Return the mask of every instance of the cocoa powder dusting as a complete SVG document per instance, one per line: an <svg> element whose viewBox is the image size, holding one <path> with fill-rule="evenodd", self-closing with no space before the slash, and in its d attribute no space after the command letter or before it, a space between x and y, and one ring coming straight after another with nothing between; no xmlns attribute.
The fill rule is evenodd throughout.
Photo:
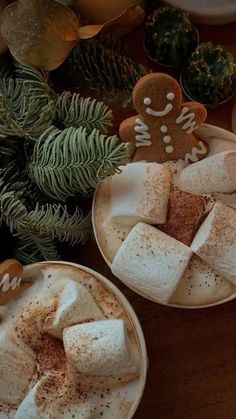
<svg viewBox="0 0 236 419"><path fill-rule="evenodd" d="M67 367L66 357L62 341L46 333L44 333L40 338L37 345L34 349L36 354L37 367L39 375L40 375L46 371L66 371Z"/></svg>
<svg viewBox="0 0 236 419"><path fill-rule="evenodd" d="M207 198L205 197L193 195L189 193L182 191L175 187L171 191L168 204L168 209L166 223L162 226L158 227L167 234L185 244L189 246L192 242L193 238L204 219L206 215L206 210Z"/></svg>

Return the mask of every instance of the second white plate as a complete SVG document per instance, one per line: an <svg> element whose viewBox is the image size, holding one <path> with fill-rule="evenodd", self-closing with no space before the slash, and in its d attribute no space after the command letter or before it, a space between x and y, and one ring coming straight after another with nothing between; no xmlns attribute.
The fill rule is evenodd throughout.
<svg viewBox="0 0 236 419"><path fill-rule="evenodd" d="M223 24L232 22L236 21L236 0L197 0L166 0L165 3L178 8L183 9L191 13L192 17L195 22L206 24Z"/></svg>
<svg viewBox="0 0 236 419"><path fill-rule="evenodd" d="M133 226L121 226L113 223L108 217L110 198L110 181L109 177L106 181L99 185L96 192L93 203L92 219L94 232L98 247L104 259L110 268L114 257L119 248ZM209 281L205 278L203 272L202 277L201 285L197 284L198 280L191 284L191 298L190 296L187 281L183 278L181 286L177 291L168 305L180 308L202 308L210 307L221 304L236 298L236 288L228 282L224 281L223 285L216 284L214 279L210 282L214 288L214 298L207 300L204 292L210 296ZM226 150L236 149L236 135L226 130L208 124L204 124L196 131L199 137L208 143L210 150L208 155L213 155ZM153 301L158 302L148 295L122 280L129 288L146 298ZM216 199L223 200L227 205L232 205L232 202L227 202L228 197L222 194ZM233 197L235 201L234 204L236 208L236 195ZM194 302L199 300L199 303Z"/></svg>

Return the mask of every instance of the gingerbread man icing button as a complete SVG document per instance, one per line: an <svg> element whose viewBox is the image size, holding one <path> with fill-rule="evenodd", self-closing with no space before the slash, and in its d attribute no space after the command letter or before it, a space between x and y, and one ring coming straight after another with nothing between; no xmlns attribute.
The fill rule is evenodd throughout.
<svg viewBox="0 0 236 419"><path fill-rule="evenodd" d="M135 151L132 161L145 160L149 162L164 162L170 160L177 160L181 159L186 161L186 163L194 162L206 156L208 151L206 144L199 140L194 131L199 125L205 121L207 114L205 107L199 103L193 102L182 103L182 91L177 81L167 74L161 73L152 73L141 78L136 85L133 91L133 105L138 114L123 121L120 126L120 135L123 141L129 142L135 144Z"/></svg>

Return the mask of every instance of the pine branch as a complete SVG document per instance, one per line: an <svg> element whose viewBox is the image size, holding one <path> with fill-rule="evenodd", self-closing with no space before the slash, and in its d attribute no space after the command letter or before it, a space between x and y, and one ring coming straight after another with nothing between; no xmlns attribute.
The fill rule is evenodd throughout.
<svg viewBox="0 0 236 419"><path fill-rule="evenodd" d="M35 68L28 66L20 64L16 62L15 64L14 73L15 78L22 80L30 81L36 88L37 84L40 90L41 88L41 84L44 84L49 93L53 95L53 91L49 86L48 82L49 76L49 72L45 70L39 70Z"/></svg>
<svg viewBox="0 0 236 419"><path fill-rule="evenodd" d="M72 245L80 242L85 243L90 235L91 233L91 217L90 213L87 217L84 217L81 211L77 208L72 216L67 212L67 207L60 204L48 205L40 207L37 205L34 211L29 214L30 221L36 228L40 234L46 234L53 239L57 239L62 242L65 241Z"/></svg>
<svg viewBox="0 0 236 419"><path fill-rule="evenodd" d="M64 71L66 75L73 83L78 85L86 83L89 87L97 89L106 99L110 99L114 96L121 96L125 104L131 100L131 94L134 87L138 80L149 71L142 65L134 63L132 59L128 57L126 51L124 52L121 47L117 49L117 42L116 38L99 37L98 38L86 41L80 41L73 49L71 53L59 71Z"/></svg>
<svg viewBox="0 0 236 419"><path fill-rule="evenodd" d="M111 121L113 116L112 115L112 111L102 102L98 102L94 99L88 98L82 98L78 93L74 93L73 95L69 92L65 91L58 97L57 104L58 120L62 122L64 127L68 127L72 126L77 128L82 127L86 128L87 133L91 133L94 129L98 129L102 133L107 133L108 127L112 125Z"/></svg>
<svg viewBox="0 0 236 419"><path fill-rule="evenodd" d="M77 208L72 215L68 214L67 207L59 204L40 206L38 203L33 211L28 211L23 199L21 199L21 194L14 190L8 191L7 184L2 190L0 196L0 220L8 226L12 235L18 239L17 252L21 255L20 260L26 260L27 254L31 261L37 259L54 259L59 257L54 244L54 239L61 241L65 241L72 245L80 242L83 243L88 239L91 229L91 219L90 214L84 217L81 211Z"/></svg>
<svg viewBox="0 0 236 419"><path fill-rule="evenodd" d="M19 143L18 139L13 137L11 138L4 138L0 137L0 159L4 158L2 157L7 157L12 158L14 157L19 149Z"/></svg>
<svg viewBox="0 0 236 419"><path fill-rule="evenodd" d="M69 197L73 196L80 193L84 194L89 192L95 188L97 184L103 180L107 176L115 174L119 165L123 164L127 159L128 155L127 146L125 143L118 144L117 136L107 137L94 130L91 134L87 135L86 130L81 127L77 128L70 127L62 131L52 126L43 134L35 144L32 156L28 166L29 175L44 194L53 199L64 201Z"/></svg>
<svg viewBox="0 0 236 419"><path fill-rule="evenodd" d="M32 139L36 139L51 125L56 113L56 98L47 84L43 75L37 70L24 66L19 66L16 70L17 77L16 79L4 77L0 79L0 135L7 137L26 137Z"/></svg>
<svg viewBox="0 0 236 419"><path fill-rule="evenodd" d="M1 193L0 200L0 210L3 221L9 228L13 236L21 240L21 261L24 257L28 252L25 250L31 248L33 253L30 256L38 254L38 258L41 254L41 259L51 260L59 257L52 239L46 235L38 233L37 226L32 225L30 217L24 204L19 198L17 194L13 191L7 192L6 190ZM23 241L26 246L24 248Z"/></svg>
<svg viewBox="0 0 236 419"><path fill-rule="evenodd" d="M33 209L36 205L38 203L42 204L46 203L46 199L41 192L37 186L29 177L26 171L25 162L25 158L22 154L20 149L20 151L15 158L10 160L4 165L4 160L3 163L2 169L0 169L0 180L1 194L3 193L3 189L8 191L12 191L22 200L29 210ZM17 142L18 146L21 143ZM5 140L9 142L9 139Z"/></svg>
<svg viewBox="0 0 236 419"><path fill-rule="evenodd" d="M13 255L13 257L17 259L26 264L38 262L44 260L59 260L60 256L57 251L54 241L48 238L41 238L40 239L38 235L33 241L30 236L26 235L16 234L17 238Z"/></svg>

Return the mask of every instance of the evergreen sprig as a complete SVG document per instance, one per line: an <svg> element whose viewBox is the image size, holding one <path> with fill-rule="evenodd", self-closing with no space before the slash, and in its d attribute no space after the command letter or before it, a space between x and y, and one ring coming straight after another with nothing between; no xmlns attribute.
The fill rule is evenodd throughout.
<svg viewBox="0 0 236 419"><path fill-rule="evenodd" d="M125 143L118 144L118 139L116 136L108 137L101 135L96 129L89 135L83 127L77 128L72 127L60 130L53 126L46 130L35 144L32 156L28 166L29 175L43 193L52 199L63 201L70 197L80 193L85 194L91 191L106 177L115 174L119 165L123 164L128 157L127 146Z"/></svg>
<svg viewBox="0 0 236 419"><path fill-rule="evenodd" d="M33 263L46 259L47 260L59 260L60 256L57 250L56 242L47 237L42 237L37 236L37 239L28 235L21 235L15 234L16 241L13 256L15 258L26 264Z"/></svg>
<svg viewBox="0 0 236 419"><path fill-rule="evenodd" d="M117 39L112 37L103 36L95 39L80 42L76 44L71 53L59 71L65 71L65 75L76 85L86 84L91 88L97 89L103 97L110 100L114 96L121 96L124 104L128 103L131 99L131 94L134 87L138 80L149 71L143 65L137 64L127 55L126 49L123 49L121 43Z"/></svg>
<svg viewBox="0 0 236 419"><path fill-rule="evenodd" d="M6 137L21 137L35 140L50 126L55 118L56 112L56 97L45 81L45 79L39 71L25 66L18 66L16 73L17 78L4 77L0 78L0 135Z"/></svg>
<svg viewBox="0 0 236 419"><path fill-rule="evenodd" d="M77 208L71 216L67 210L67 207L60 204L48 204L44 206L37 204L34 210L28 211L21 193L12 190L9 193L5 186L0 196L0 207L1 221L5 223L9 228L11 233L20 241L20 246L21 252L26 252L30 245L32 248L32 256L35 255L41 259L54 259L59 257L55 246L54 239L67 242L72 245L85 242L91 233L91 219L90 214L84 217L82 212Z"/></svg>
<svg viewBox="0 0 236 419"><path fill-rule="evenodd" d="M70 215L67 209L66 205L56 204L46 204L45 206L41 206L37 205L34 211L29 214L30 223L35 225L40 234L45 234L49 235L52 239L56 239L62 242L64 241L72 245L79 243L85 243L90 235L91 231L91 214L89 214L85 217L80 209L76 208L74 214Z"/></svg>
<svg viewBox="0 0 236 419"><path fill-rule="evenodd" d="M128 156L127 145L123 143L119 145L117 136L108 137L104 135L111 124L112 113L104 103L67 92L57 96L48 83L48 74L32 68L12 63L12 67L3 65L0 74L0 230L10 232L14 239L15 249L13 256L25 263L35 262L39 260L55 260L60 258L57 249L57 242L64 241L70 244L83 243L91 233L91 217L82 213L77 206L73 212L69 212L65 203L68 198L78 194L85 195L94 190L97 184L107 176L115 173L120 165L125 163ZM116 45L117 52L125 57L126 53L117 40ZM110 41L107 37L105 48L108 50Z"/></svg>
<svg viewBox="0 0 236 419"><path fill-rule="evenodd" d="M80 94L76 93L72 94L71 92L65 91L58 97L57 102L57 106L58 120L62 123L64 127L68 127L72 126L77 128L82 127L86 128L87 133L91 133L94 129L98 129L102 133L107 133L108 127L112 125L112 112L103 102L99 102L94 99L80 97Z"/></svg>
<svg viewBox="0 0 236 419"><path fill-rule="evenodd" d="M37 230L37 226L31 223L30 217L26 207L23 202L17 194L13 191L8 192L7 189L1 193L0 200L0 208L1 218L4 223L9 227L10 231L14 237L20 239L21 243L21 248L31 243L33 254L36 254L36 248L37 250L37 256L39 260L46 259L46 260L55 259L59 259L59 255L56 250L55 244L51 238L44 234L40 234Z"/></svg>
<svg viewBox="0 0 236 419"><path fill-rule="evenodd" d="M17 155L16 154L19 149L19 143L18 138L13 137L9 138L0 137L0 159L3 160L1 159L8 157L8 158L12 158ZM2 166L2 162L0 161L0 166Z"/></svg>

